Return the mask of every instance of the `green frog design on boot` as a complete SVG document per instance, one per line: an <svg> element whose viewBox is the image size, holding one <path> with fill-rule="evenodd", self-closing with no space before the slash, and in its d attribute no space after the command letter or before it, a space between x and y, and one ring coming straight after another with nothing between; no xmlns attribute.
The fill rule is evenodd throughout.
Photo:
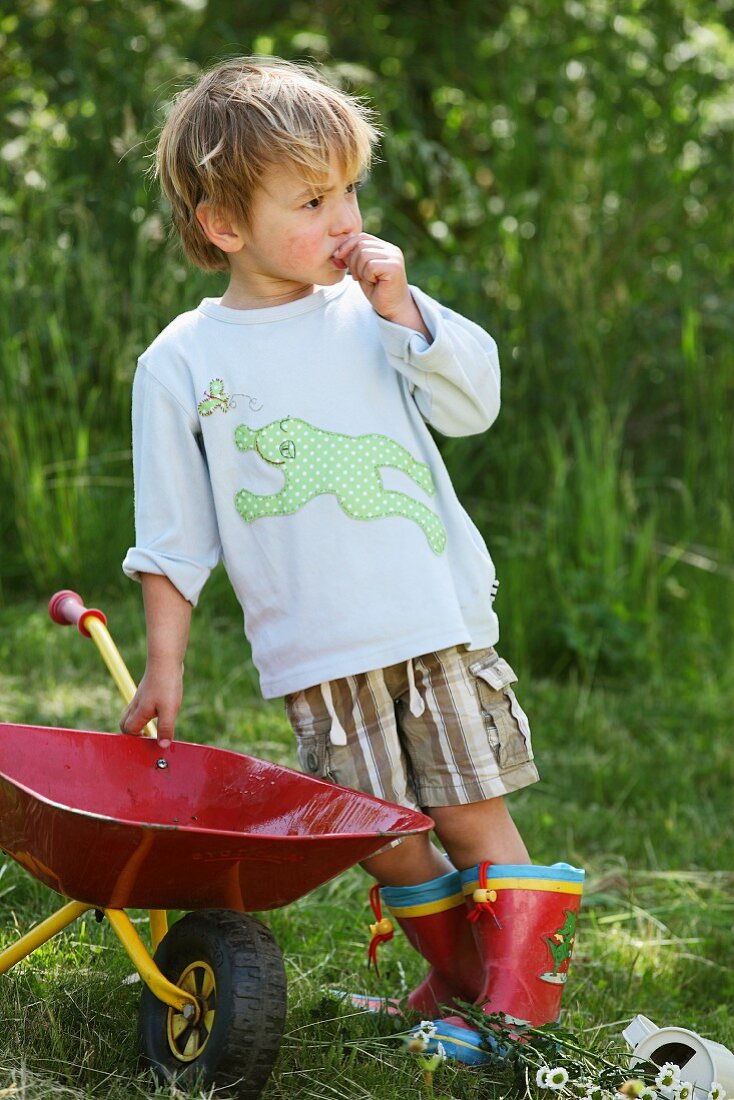
<svg viewBox="0 0 734 1100"><path fill-rule="evenodd" d="M577 918L575 913L565 909L565 921L552 935L543 937L549 949L554 963L553 970L540 976L541 980L555 984L564 984L566 980L566 973L573 949L575 936Z"/></svg>
<svg viewBox="0 0 734 1100"><path fill-rule="evenodd" d="M242 488L235 496L236 509L247 523L263 517L293 514L318 495L334 494L344 513L354 519L369 520L393 516L400 516L414 521L422 528L433 551L440 555L446 547L446 531L440 518L426 505L403 492L386 489L378 468L388 466L404 472L428 495L435 495L435 487L429 466L416 460L405 447L385 436L374 434L351 436L320 429L301 419L289 417L255 430L240 424L235 431L235 443L241 452L253 450L266 462L281 469L285 480L282 489L273 494L259 495Z"/></svg>

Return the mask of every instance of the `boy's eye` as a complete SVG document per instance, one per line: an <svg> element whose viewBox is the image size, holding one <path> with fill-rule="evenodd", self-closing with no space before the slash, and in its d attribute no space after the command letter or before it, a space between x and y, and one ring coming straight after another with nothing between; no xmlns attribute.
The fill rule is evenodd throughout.
<svg viewBox="0 0 734 1100"><path fill-rule="evenodd" d="M304 204L306 209L314 210L319 208L324 203L324 195L315 196ZM362 186L362 181L358 180L348 184L345 189L346 193L351 194L356 193Z"/></svg>

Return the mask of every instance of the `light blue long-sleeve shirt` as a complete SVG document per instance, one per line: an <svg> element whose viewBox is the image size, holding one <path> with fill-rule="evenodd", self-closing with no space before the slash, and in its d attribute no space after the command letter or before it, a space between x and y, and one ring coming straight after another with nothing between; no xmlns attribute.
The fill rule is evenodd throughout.
<svg viewBox="0 0 734 1100"><path fill-rule="evenodd" d="M122 566L129 577L150 573L166 575L187 600L195 604L212 568L222 559L245 615L245 627L265 698L279 696L336 678L383 667L453 645L482 648L498 641L498 622L492 606L496 574L484 541L458 500L428 424L447 436L482 433L494 422L500 407L500 372L495 341L478 326L411 287L432 339L377 316L357 284L348 275L341 283L285 305L253 310L230 309L212 298L172 321L140 358L133 389L133 439L136 539Z"/></svg>

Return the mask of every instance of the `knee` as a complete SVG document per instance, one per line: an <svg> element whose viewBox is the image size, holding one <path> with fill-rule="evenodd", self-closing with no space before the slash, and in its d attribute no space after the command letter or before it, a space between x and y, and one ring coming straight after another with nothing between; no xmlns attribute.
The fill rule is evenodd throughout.
<svg viewBox="0 0 734 1100"><path fill-rule="evenodd" d="M437 834L456 867L462 871L484 860L501 863L529 863L530 859L524 843L510 815L503 797L499 796L482 802L449 807L429 808L427 812L434 818Z"/></svg>
<svg viewBox="0 0 734 1100"><path fill-rule="evenodd" d="M382 885L397 886L418 885L447 872L451 867L445 856L434 847L426 833L407 838L393 847L384 850L360 863L362 868Z"/></svg>

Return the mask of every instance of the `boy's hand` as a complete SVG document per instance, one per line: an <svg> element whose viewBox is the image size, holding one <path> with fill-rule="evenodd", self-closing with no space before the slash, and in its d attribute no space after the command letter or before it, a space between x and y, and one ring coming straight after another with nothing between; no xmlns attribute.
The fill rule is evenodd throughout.
<svg viewBox="0 0 734 1100"><path fill-rule="evenodd" d="M174 737L176 720L181 704L183 692L183 667L180 663L169 667L147 669L134 697L124 712L120 722L120 728L123 733L138 735L149 721L157 717L158 742L161 748L167 748Z"/></svg>
<svg viewBox="0 0 734 1100"><path fill-rule="evenodd" d="M334 252L333 258L348 267L353 278L358 281L364 293L377 313L388 320L422 333L430 343L432 338L412 297L408 284L403 254L397 246L364 232L347 237Z"/></svg>
<svg viewBox="0 0 734 1100"><path fill-rule="evenodd" d="M192 606L164 575L141 573L147 630L147 657L145 673L134 697L122 716L120 727L124 734L138 734L151 719L158 718L158 741L161 748L167 748L174 735L175 721L181 704L183 689L183 662L186 650Z"/></svg>

